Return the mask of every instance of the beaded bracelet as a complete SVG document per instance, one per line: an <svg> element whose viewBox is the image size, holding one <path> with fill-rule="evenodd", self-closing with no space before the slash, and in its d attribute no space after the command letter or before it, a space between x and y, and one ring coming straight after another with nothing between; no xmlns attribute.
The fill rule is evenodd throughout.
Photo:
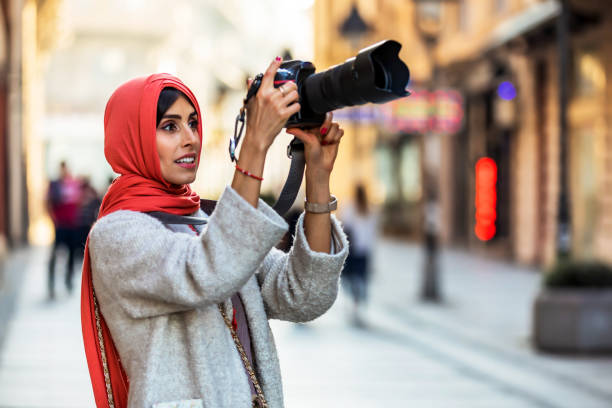
<svg viewBox="0 0 612 408"><path fill-rule="evenodd" d="M242 169L236 164L235 167L238 171L247 176L255 179L261 181L263 181L263 177L260 177L253 174L247 171Z"/></svg>

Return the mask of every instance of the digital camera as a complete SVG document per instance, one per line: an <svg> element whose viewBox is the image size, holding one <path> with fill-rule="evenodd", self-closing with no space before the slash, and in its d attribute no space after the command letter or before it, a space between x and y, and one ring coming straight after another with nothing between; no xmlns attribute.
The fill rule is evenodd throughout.
<svg viewBox="0 0 612 408"><path fill-rule="evenodd" d="M310 61L292 60L283 62L277 71L274 80L274 86L278 87L287 82L296 82L301 110L289 118L285 126L305 128L320 126L324 122L326 112L346 107L370 103L383 103L409 95L407 88L410 77L409 69L399 57L400 43L393 40L386 40L363 49L355 56L340 64L315 74L315 66Z"/></svg>

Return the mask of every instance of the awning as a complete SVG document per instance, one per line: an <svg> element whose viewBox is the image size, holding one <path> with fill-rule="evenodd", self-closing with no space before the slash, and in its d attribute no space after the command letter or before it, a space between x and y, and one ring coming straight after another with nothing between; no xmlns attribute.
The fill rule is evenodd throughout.
<svg viewBox="0 0 612 408"><path fill-rule="evenodd" d="M540 3L536 3L501 23L492 31L489 41L485 47L487 51L497 48L522 35L526 34L558 16L561 11L561 7L558 1L554 0L549 0Z"/></svg>

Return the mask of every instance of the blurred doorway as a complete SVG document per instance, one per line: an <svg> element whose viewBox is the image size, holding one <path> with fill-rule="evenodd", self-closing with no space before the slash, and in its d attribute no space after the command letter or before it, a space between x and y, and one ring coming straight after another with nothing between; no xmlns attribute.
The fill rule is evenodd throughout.
<svg viewBox="0 0 612 408"><path fill-rule="evenodd" d="M474 213L471 208L472 198L472 188L470 183L470 179L473 175L472 163L469 152L469 133L467 129L463 129L462 131L453 136L453 183L451 184L453 201L453 220L451 241L455 245L466 247L469 242L472 233Z"/></svg>
<svg viewBox="0 0 612 408"><path fill-rule="evenodd" d="M420 235L422 186L421 179L421 136L407 133L404 134L397 134L388 140L380 141L376 149L377 178L381 183L384 190L384 197L382 220L382 228L387 234L415 238Z"/></svg>

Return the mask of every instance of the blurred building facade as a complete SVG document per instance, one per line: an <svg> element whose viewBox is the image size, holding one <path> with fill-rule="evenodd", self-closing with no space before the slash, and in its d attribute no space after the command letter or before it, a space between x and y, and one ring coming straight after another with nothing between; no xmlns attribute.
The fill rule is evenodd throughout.
<svg viewBox="0 0 612 408"><path fill-rule="evenodd" d="M565 166L570 176L567 186L569 190L573 254L578 257L612 259L606 248L612 239L610 198L606 170L612 152L610 144L610 105L605 99L612 89L606 79L612 71L609 37L612 27L612 15L604 3L593 1L569 1L565 3L569 13L569 74L567 83L559 84L559 43L556 23L562 9L559 1L533 1L507 0L488 3L488 9L482 2L466 1L444 6L441 17L445 31L435 55L445 73L447 84L462 90L465 102L465 127L447 144L454 170L448 173L444 188L455 189L447 203L444 237L449 242L468 242L470 247L491 249L524 263L550 264L556 256L560 182L560 166ZM498 164L497 236L490 242L479 243L464 219L474 220L474 162L483 155L493 158ZM568 163L560 163L559 117L561 85L568 93ZM514 99L501 98L497 87L505 80L517 90ZM469 209L467 213L457 209Z"/></svg>
<svg viewBox="0 0 612 408"><path fill-rule="evenodd" d="M234 169L227 153L229 137L233 131L235 118L246 92L246 78L264 70L285 48L307 60L311 57L312 51L310 6L308 1L263 0L256 2L238 0L195 2L188 0L115 0L101 1L63 0L55 50L44 64L44 115L46 125L38 135L44 147L43 168L38 176L43 180L55 177L60 161L66 160L75 175L89 175L94 186L103 194L110 178L116 176L104 158L103 112L108 98L119 85L133 78L159 72L167 72L178 76L191 88L198 99L203 117L204 140L202 160L193 188L204 197L216 199L233 177ZM286 177L290 162L286 155L286 146L291 139L285 135L273 148L264 171L264 191L270 194L279 192ZM295 21L284 18L287 13L293 14Z"/></svg>
<svg viewBox="0 0 612 408"><path fill-rule="evenodd" d="M43 196L44 187L35 183L32 175L40 165L35 155L40 145L32 142L40 100L38 97L40 88L37 79L37 66L38 62L50 45L49 29L54 25L54 16L58 2L54 0L2 0L0 4L0 243L0 254L6 251L7 247L25 242L28 237L28 228L32 211L40 213L42 209L42 203L36 206L31 199L32 194Z"/></svg>
<svg viewBox="0 0 612 408"><path fill-rule="evenodd" d="M435 1L338 1L320 0L315 3L315 61L322 67L338 63L353 55L361 47L386 38L396 39L403 44L401 56L411 69L411 89L424 89L433 84L433 89L459 91L462 97L462 126L450 132L390 131L378 121L363 121L363 115L347 115L347 131L339 158L341 168L336 176L338 180L363 181L384 203L388 230L420 235L422 214L422 192L432 180L425 172L427 160L439 162L434 176L439 204L439 231L442 242L492 254L523 263L547 265L555 259L559 186L559 69L556 24L562 4L555 0ZM612 243L612 137L610 128L612 109L609 99L612 89L608 79L612 73L612 43L607 40L612 32L612 15L604 1L568 1L571 63L567 89L569 93L569 182L572 228L572 250L575 256L612 260L612 254L606 250ZM482 157L491 157L498 167L496 235L489 242L482 242L475 236L475 163ZM355 5L368 28L357 42L343 37L339 29ZM419 25L437 25L436 40L429 55L427 39ZM502 82L508 82L517 96L501 97L497 89ZM338 182L342 194L348 194L352 183Z"/></svg>
<svg viewBox="0 0 612 408"><path fill-rule="evenodd" d="M15 2L7 1L1 1L0 37L0 44L0 255L6 251L9 230L11 236L16 232L14 227L9 225L9 214L13 214L14 203L9 202L9 191L14 191L16 185L23 186L19 174L9 174L9 152L20 151L20 138L11 137L9 123L11 115L8 107L10 73L17 73L19 69L19 55L15 55L20 49L17 37L19 33L9 21L13 20L17 14L13 11ZM12 135L19 135L16 131Z"/></svg>

